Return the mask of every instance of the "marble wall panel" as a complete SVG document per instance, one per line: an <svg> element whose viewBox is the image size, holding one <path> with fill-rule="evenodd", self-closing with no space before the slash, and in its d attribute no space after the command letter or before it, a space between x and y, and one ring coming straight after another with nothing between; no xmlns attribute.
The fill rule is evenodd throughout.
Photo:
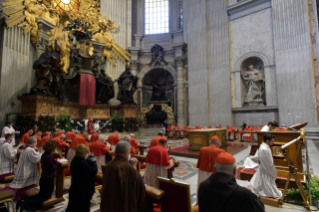
<svg viewBox="0 0 319 212"><path fill-rule="evenodd" d="M276 73L278 93L279 119L281 123L292 124L304 121L308 121L308 127L316 126L315 98L312 84L313 80L311 54L309 49L311 44L309 33L308 22L307 1L299 0L290 1L284 0L273 0L272 10L273 14L274 42L275 46Z"/></svg>
<svg viewBox="0 0 319 212"><path fill-rule="evenodd" d="M103 16L107 16L113 21L117 22L118 29L110 31L115 40L119 45L125 49L131 46L132 36L132 0L109 0L107 1L101 1L101 12ZM113 80L117 79L121 73L125 71L125 63L124 65L117 56L117 60L116 66L112 66L111 62L107 62L106 67L106 71Z"/></svg>
<svg viewBox="0 0 319 212"><path fill-rule="evenodd" d="M2 24L0 27L0 46L1 44L0 52L1 56L0 71L0 98L1 96L0 105L0 129L2 129L5 124L5 114L12 113L17 113L21 112L21 102L16 98L24 93L28 93L34 82L34 72L32 68L33 63L35 54L34 48L30 42L30 33L24 35L22 29L15 26L7 30Z"/></svg>

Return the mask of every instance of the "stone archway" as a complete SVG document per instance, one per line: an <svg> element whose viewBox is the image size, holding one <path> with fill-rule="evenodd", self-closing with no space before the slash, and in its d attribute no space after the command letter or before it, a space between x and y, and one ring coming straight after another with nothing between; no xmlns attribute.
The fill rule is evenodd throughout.
<svg viewBox="0 0 319 212"><path fill-rule="evenodd" d="M144 104L147 106L153 104L155 109L156 106L160 107L161 104L167 104L172 107L173 111L176 111L177 94L176 91L177 75L175 69L168 65L164 65L162 66L150 66L143 69L138 76L139 80L138 81L138 98L137 96L140 112Z"/></svg>

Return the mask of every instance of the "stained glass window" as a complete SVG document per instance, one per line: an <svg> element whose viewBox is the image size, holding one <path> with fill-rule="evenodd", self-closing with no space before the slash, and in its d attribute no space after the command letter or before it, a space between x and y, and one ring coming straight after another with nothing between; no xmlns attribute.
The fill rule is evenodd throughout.
<svg viewBox="0 0 319 212"><path fill-rule="evenodd" d="M145 34L153 34L168 33L169 31L169 0L145 0Z"/></svg>
<svg viewBox="0 0 319 212"><path fill-rule="evenodd" d="M79 0L54 0L54 5L58 11L59 10L62 14L65 10L65 12L70 12L74 11L76 13L78 11L79 7Z"/></svg>

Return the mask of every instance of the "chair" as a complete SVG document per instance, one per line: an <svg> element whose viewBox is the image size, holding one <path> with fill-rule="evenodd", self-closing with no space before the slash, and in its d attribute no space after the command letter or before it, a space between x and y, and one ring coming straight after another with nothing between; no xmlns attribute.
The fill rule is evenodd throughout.
<svg viewBox="0 0 319 212"><path fill-rule="evenodd" d="M158 187L159 189L164 191L165 195L161 202L161 212L177 212L175 211L184 212L194 212L198 211L198 206L192 207L190 192L190 185L185 183L175 181L175 179L174 178L170 179L162 178L163 177L159 177L157 178L158 182Z"/></svg>
<svg viewBox="0 0 319 212"><path fill-rule="evenodd" d="M16 195L14 191L9 189L10 190L7 190L0 192L0 203L4 203L7 204L7 209L9 210L7 211L11 211L9 209L9 203L11 203L12 209L13 212L15 212L15 208L13 199L14 199ZM2 208L6 207L6 206L3 206L1 207L0 208Z"/></svg>

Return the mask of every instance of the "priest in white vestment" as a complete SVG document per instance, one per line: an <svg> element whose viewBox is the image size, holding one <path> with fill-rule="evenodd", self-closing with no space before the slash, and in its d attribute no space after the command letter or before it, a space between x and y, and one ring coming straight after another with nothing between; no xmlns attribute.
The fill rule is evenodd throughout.
<svg viewBox="0 0 319 212"><path fill-rule="evenodd" d="M275 181L277 177L277 171L273 162L273 157L271 149L274 143L274 140L275 136L270 134L265 134L264 137L264 143L261 144L259 150L259 158L260 164L256 172L250 182L250 187L252 192L256 194L257 196L270 197L277 199L280 199L282 196L282 192L278 189L276 184Z"/></svg>
<svg viewBox="0 0 319 212"><path fill-rule="evenodd" d="M13 139L13 135L11 134L6 134L5 138L5 142L0 146L0 180L4 179L6 177L14 175L14 160L16 159L18 151L17 148L11 146L13 145L9 144L11 143Z"/></svg>
<svg viewBox="0 0 319 212"><path fill-rule="evenodd" d="M257 169L259 165L258 150L257 150L254 156L250 156L245 159L244 164L244 168L253 169ZM260 130L262 131L269 131L274 130L277 126L278 128L278 123L275 121L271 121Z"/></svg>
<svg viewBox="0 0 319 212"><path fill-rule="evenodd" d="M13 123L11 122L7 122L7 125L3 128L1 136L4 137L5 137L6 134L13 134L13 142L12 140L11 145L17 145L15 142L15 131L13 127L12 128Z"/></svg>
<svg viewBox="0 0 319 212"><path fill-rule="evenodd" d="M35 137L31 136L28 140L26 147L22 150L18 163L15 173L15 176L13 181L9 186L2 189L0 189L0 192L6 190L10 189L14 191L16 194L16 196L14 200L15 201L22 198L23 197L25 192L39 183L39 177L38 164L41 160L41 158L42 154L39 153L34 149L37 143L37 139Z"/></svg>
<svg viewBox="0 0 319 212"><path fill-rule="evenodd" d="M174 157L170 158L167 150L166 149L167 142L167 138L163 136L163 137L160 138L159 145L150 148L146 157L145 161L146 165L146 169L144 177L144 183L150 186L157 188L157 177L160 176L158 177L168 178L168 170L172 168L173 167L175 163L175 159Z"/></svg>

